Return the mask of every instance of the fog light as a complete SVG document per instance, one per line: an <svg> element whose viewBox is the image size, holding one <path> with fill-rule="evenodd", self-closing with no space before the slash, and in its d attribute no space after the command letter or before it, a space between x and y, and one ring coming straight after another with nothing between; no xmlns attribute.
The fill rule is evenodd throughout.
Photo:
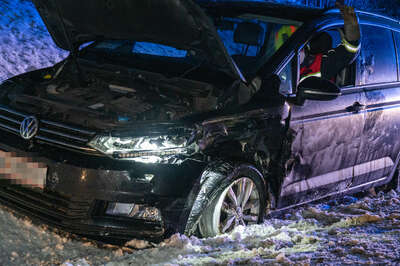
<svg viewBox="0 0 400 266"><path fill-rule="evenodd" d="M161 222L161 214L159 210L157 208L153 207L149 207L144 205L134 204L118 203L114 202L110 202L107 207L106 214L106 215L117 216L127 217L132 218L146 220L148 221Z"/></svg>
<svg viewBox="0 0 400 266"><path fill-rule="evenodd" d="M107 215L120 216L129 216L129 215L132 211L135 205L135 204L116 203L109 203L107 208L106 213Z"/></svg>

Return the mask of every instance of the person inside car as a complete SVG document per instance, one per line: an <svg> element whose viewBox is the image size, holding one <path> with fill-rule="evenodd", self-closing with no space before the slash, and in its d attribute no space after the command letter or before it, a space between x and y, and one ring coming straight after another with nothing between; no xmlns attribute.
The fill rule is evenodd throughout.
<svg viewBox="0 0 400 266"><path fill-rule="evenodd" d="M340 30L342 39L341 44L337 47L332 49L332 37L326 32L322 32L312 38L310 42L300 52L300 82L312 76L326 79L335 82L336 77L339 72L354 61L361 47L360 36L360 28L358 22L358 20L353 7L342 5L336 1L336 5L340 10L344 20L344 33Z"/></svg>

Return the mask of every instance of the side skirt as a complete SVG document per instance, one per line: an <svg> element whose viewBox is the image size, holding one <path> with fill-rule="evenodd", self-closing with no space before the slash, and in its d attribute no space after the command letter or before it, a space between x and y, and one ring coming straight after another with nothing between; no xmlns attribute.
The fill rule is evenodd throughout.
<svg viewBox="0 0 400 266"><path fill-rule="evenodd" d="M384 177L379 179L350 188L336 192L331 193L321 197L311 200L302 202L298 204L291 205L283 208L274 210L270 212L270 215L273 215L279 212L280 212L296 207L314 202L323 199L335 196L339 194L352 194L368 189L368 188L386 184L390 182L391 178L387 178L391 175Z"/></svg>
<svg viewBox="0 0 400 266"><path fill-rule="evenodd" d="M352 194L374 187L384 185L390 182L394 176L399 165L400 159L400 155L399 153L394 163L389 157L382 158L376 161L384 160L384 166L388 163L393 166L390 172L387 176L358 185L351 187L346 188L346 189L333 192L316 198L311 200L304 201L300 203L287 206L283 208L276 209L272 211L267 215L272 216L292 208L311 203L320 200L331 197L336 196L340 194ZM293 198L297 194L292 194ZM400 177L399 182L400 184Z"/></svg>

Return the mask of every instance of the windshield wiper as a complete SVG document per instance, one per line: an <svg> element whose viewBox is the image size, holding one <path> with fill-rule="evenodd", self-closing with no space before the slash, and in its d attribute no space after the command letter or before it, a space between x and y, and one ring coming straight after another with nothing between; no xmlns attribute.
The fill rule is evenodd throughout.
<svg viewBox="0 0 400 266"><path fill-rule="evenodd" d="M196 65L195 65L189 69L187 70L182 74L177 77L178 78L183 78L192 72L198 69L202 66L207 62L209 61L206 59L204 59L201 61Z"/></svg>

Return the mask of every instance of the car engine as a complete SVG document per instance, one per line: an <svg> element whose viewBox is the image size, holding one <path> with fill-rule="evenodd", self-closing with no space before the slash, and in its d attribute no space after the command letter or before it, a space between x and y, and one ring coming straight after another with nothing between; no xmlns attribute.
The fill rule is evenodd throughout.
<svg viewBox="0 0 400 266"><path fill-rule="evenodd" d="M19 89L7 95L16 109L25 110L47 117L51 117L64 122L73 121L85 126L100 127L107 127L111 125L121 125L136 121L169 121L178 120L189 115L214 110L217 106L217 98L214 94L216 90L209 84L181 78L159 79L155 78L149 73L119 73L116 78L115 72L98 71L85 71L85 82L78 81L76 73L71 75L71 71L65 71L60 75L45 81L34 88L25 88L21 94Z"/></svg>

